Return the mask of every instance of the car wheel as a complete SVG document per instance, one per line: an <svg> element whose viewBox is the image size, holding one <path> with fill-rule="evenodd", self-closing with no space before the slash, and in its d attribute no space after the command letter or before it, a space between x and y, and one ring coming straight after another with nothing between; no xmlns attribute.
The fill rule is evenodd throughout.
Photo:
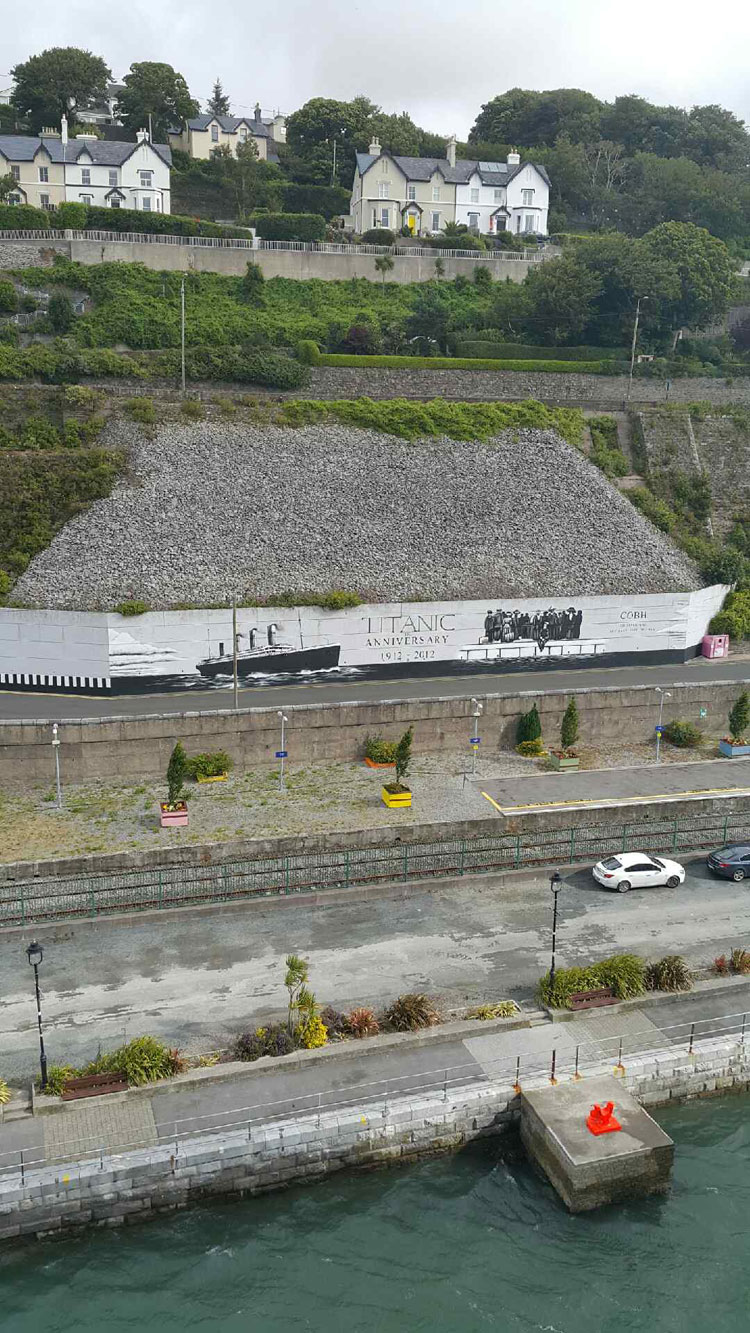
<svg viewBox="0 0 750 1333"><path fill-rule="evenodd" d="M628 880L623 880L618 883L617 887L617 891L621 893L628 892L631 888L631 884Z"/></svg>
<svg viewBox="0 0 750 1333"><path fill-rule="evenodd" d="M733 872L732 879L736 882L741 882L745 877L745 872L741 869Z"/></svg>
<svg viewBox="0 0 750 1333"><path fill-rule="evenodd" d="M666 883L667 887L674 888L678 887L680 883L679 876L674 875L669 877Z"/></svg>

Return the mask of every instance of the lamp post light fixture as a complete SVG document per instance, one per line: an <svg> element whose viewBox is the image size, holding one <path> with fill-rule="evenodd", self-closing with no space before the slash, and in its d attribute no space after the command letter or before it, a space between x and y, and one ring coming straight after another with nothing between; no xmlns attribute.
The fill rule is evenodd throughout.
<svg viewBox="0 0 750 1333"><path fill-rule="evenodd" d="M62 805L62 797L60 771L59 749L61 744L58 733L58 723L52 723L52 744L55 762L56 800L57 809L61 811Z"/></svg>
<svg viewBox="0 0 750 1333"><path fill-rule="evenodd" d="M472 752L472 776L476 776L476 771L477 755L480 743L479 726L479 720L482 714L483 706L476 698L471 698L473 723L470 741Z"/></svg>
<svg viewBox="0 0 750 1333"><path fill-rule="evenodd" d="M284 775L285 769L285 761L287 757L287 752L285 746L285 728L289 719L280 709L277 713L281 723L281 734L280 749L276 752L276 756L280 761L279 788L280 792L285 790L285 779Z"/></svg>
<svg viewBox="0 0 750 1333"><path fill-rule="evenodd" d="M32 941L26 949L27 958L29 963L34 969L35 986L40 1052L41 1086L41 1092L45 1091L47 1084L47 1062L43 1037L41 1009L38 969L43 960L43 948L37 941Z"/></svg>
<svg viewBox="0 0 750 1333"><path fill-rule="evenodd" d="M556 941L558 906L558 896L562 887L562 879L559 871L554 871L550 878L550 888L553 895L552 954L551 955L550 978L550 994L554 986L556 961Z"/></svg>
<svg viewBox="0 0 750 1333"><path fill-rule="evenodd" d="M658 765L660 761L660 747L662 731L662 725L664 698L671 698L671 692L664 690L660 687L655 687L655 691L660 694L659 720L656 729L656 752L655 761Z"/></svg>

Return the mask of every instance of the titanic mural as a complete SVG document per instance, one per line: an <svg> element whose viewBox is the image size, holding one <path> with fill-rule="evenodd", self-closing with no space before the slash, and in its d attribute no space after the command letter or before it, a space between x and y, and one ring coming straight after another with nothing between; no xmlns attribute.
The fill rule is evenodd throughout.
<svg viewBox="0 0 750 1333"><path fill-rule="evenodd" d="M582 637L583 611L572 606L566 608L549 608L537 611L520 609L488 608L484 620L484 631L477 644L465 645L460 651L465 662L501 662L522 658L586 656L602 653L605 649L603 637Z"/></svg>

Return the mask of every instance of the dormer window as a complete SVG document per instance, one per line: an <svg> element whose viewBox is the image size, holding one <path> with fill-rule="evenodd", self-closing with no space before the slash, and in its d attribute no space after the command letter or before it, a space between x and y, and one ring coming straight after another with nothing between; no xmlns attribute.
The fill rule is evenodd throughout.
<svg viewBox="0 0 750 1333"><path fill-rule="evenodd" d="M212 124L210 128L211 128L211 141L215 143L219 143L219 126L216 124Z"/></svg>

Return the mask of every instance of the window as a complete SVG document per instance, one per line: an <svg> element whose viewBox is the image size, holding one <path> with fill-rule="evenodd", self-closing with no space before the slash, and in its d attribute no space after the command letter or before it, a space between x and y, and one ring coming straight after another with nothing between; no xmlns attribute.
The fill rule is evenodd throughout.
<svg viewBox="0 0 750 1333"><path fill-rule="evenodd" d="M91 185L91 173L90 168L82 168L82 176L81 183L84 185Z"/></svg>
<svg viewBox="0 0 750 1333"><path fill-rule="evenodd" d="M118 173L116 169L110 169L108 173L109 187L116 187L118 183Z"/></svg>
<svg viewBox="0 0 750 1333"><path fill-rule="evenodd" d="M152 188L152 180L153 174L151 170L140 170L139 175L141 188Z"/></svg>
<svg viewBox="0 0 750 1333"><path fill-rule="evenodd" d="M494 191L494 203L503 203L503 190L500 188L496 188Z"/></svg>
<svg viewBox="0 0 750 1333"><path fill-rule="evenodd" d="M389 227L389 217L390 219L389 209L386 207L381 210L380 222L382 227L387 228Z"/></svg>
<svg viewBox="0 0 750 1333"><path fill-rule="evenodd" d="M521 229L521 217L519 213L516 217L516 232L519 233Z"/></svg>
<svg viewBox="0 0 750 1333"><path fill-rule="evenodd" d="M11 174L12 178L16 181L20 181L20 167L13 165L11 168Z"/></svg>
<svg viewBox="0 0 750 1333"><path fill-rule="evenodd" d="M534 215L526 215L524 219L524 232L530 233L534 231L536 225Z"/></svg>
<svg viewBox="0 0 750 1333"><path fill-rule="evenodd" d="M503 231L507 229L507 222L506 218L502 216L498 216L495 221L496 229L498 231Z"/></svg>
<svg viewBox="0 0 750 1333"><path fill-rule="evenodd" d="M479 192L479 188L470 188L470 203L478 203L480 196Z"/></svg>
<svg viewBox="0 0 750 1333"><path fill-rule="evenodd" d="M440 220L441 216L439 212L432 212L431 217L431 230L435 232L440 230Z"/></svg>
<svg viewBox="0 0 750 1333"><path fill-rule="evenodd" d="M522 192L522 205L528 207L532 207L534 203L534 189L524 189Z"/></svg>
<svg viewBox="0 0 750 1333"><path fill-rule="evenodd" d="M80 194L80 200L83 204L89 205L93 204L93 196L89 194Z"/></svg>
<svg viewBox="0 0 750 1333"><path fill-rule="evenodd" d="M18 194L12 194L8 196L8 202L12 205L20 205L21 199Z"/></svg>
<svg viewBox="0 0 750 1333"><path fill-rule="evenodd" d="M381 199L389 199L390 185L388 181L378 182L378 197Z"/></svg>
<svg viewBox="0 0 750 1333"><path fill-rule="evenodd" d="M39 167L39 181L43 183L47 183L49 179L48 167Z"/></svg>
<svg viewBox="0 0 750 1333"><path fill-rule="evenodd" d="M152 202L150 196L144 196L142 200L142 211L152 211Z"/></svg>
<svg viewBox="0 0 750 1333"><path fill-rule="evenodd" d="M433 185L432 190L432 198L433 202L439 202L441 198L440 185Z"/></svg>
<svg viewBox="0 0 750 1333"><path fill-rule="evenodd" d="M117 209L121 208L121 200L117 197L112 197L110 205L112 209Z"/></svg>
<svg viewBox="0 0 750 1333"><path fill-rule="evenodd" d="M211 127L211 141L218 144L219 138L219 129L218 125L214 124Z"/></svg>
<svg viewBox="0 0 750 1333"><path fill-rule="evenodd" d="M46 193L41 193L40 196L40 204L43 209L49 209L50 205L50 196Z"/></svg>
<svg viewBox="0 0 750 1333"><path fill-rule="evenodd" d="M474 229L478 229L479 221L479 214L475 212L469 212L468 219L469 227Z"/></svg>
<svg viewBox="0 0 750 1333"><path fill-rule="evenodd" d="M416 185L407 185L407 200L412 201L416 201Z"/></svg>

